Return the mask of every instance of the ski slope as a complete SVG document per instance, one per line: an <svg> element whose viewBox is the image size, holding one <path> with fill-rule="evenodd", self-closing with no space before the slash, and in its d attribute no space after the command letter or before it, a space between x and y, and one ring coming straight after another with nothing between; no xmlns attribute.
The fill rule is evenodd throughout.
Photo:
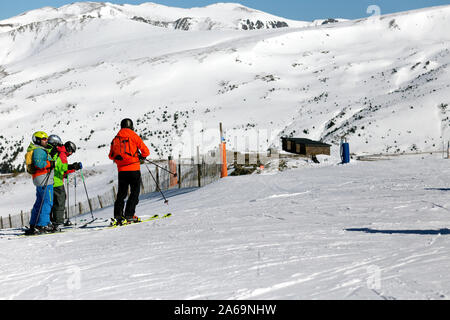
<svg viewBox="0 0 450 320"><path fill-rule="evenodd" d="M280 149L280 136L304 137L333 144L332 152L338 152L340 139L345 135L354 154L401 153L442 150L450 139L449 103L449 37L450 5L326 25L300 23L287 28L252 30L235 29L237 19L253 16L264 21L275 20L272 16L233 4L181 10L152 4L137 6L118 6L105 3L76 3L60 8L43 8L0 22L0 96L0 166L6 165L5 173L22 166L24 153L34 131L44 130L76 143L79 151L68 160L81 161L86 169L88 187L97 190L117 182L116 172L108 157L109 143L116 133L121 119L127 117L134 118L137 130L150 148L152 160L192 156L200 144L202 154L217 147L219 122L223 122L228 149L239 151L263 151L270 147ZM12 178L0 176L1 216L15 215L30 210L35 198L35 190L27 174ZM195 28L186 32L131 19L136 15L152 21L171 21L184 16L221 18L229 24L217 24L215 29ZM77 194L81 200L84 196L81 186Z"/></svg>
<svg viewBox="0 0 450 320"><path fill-rule="evenodd" d="M91 198L117 182L117 171L106 156L121 119L130 116L150 149L152 160L172 155L190 157L198 144L203 154L217 146L217 124L223 121L228 148L238 151L280 149L280 136L299 136L332 143L332 157L322 157L320 166L300 160L288 162L288 170L279 173L270 164L262 174L225 178L204 188L168 191L169 206L164 205L158 193L142 197L137 214L144 217L171 212L171 218L121 228L101 229L114 212L110 207L94 213L100 220L87 229L30 238L20 236L20 230L0 230L0 299L399 299L450 299L450 277L447 271L449 260L449 161L436 152L449 140L449 27L450 5L327 25L289 21L234 4L218 4L203 8L181 9L149 4L138 6L118 6L105 3L76 3L60 8L43 8L0 22L0 153L2 173L22 166L24 151L34 131L44 130L75 142L79 149L68 161L82 161ZM0 216L30 210L35 198L31 178L25 174L0 177ZM352 161L351 165L338 165L339 141L345 135L355 155L433 151L432 155L400 156L373 162ZM264 21L263 25L284 21L291 27L248 30L256 21ZM84 190L79 180L77 199L84 199Z"/></svg>
<svg viewBox="0 0 450 320"><path fill-rule="evenodd" d="M315 165L299 160L290 163L291 169L279 173L269 167L263 174L226 178L204 188L169 192L169 206L165 205L158 194L143 197L138 207L138 215L172 212L172 218L120 228L99 230L91 229L29 238L17 237L17 230L0 231L0 266L0 299L263 299L448 299L450 295L450 276L448 272L450 236L449 160L443 159L441 154L395 157L382 161L355 161L348 165L337 165L337 158ZM98 218L112 217L112 207L95 213Z"/></svg>

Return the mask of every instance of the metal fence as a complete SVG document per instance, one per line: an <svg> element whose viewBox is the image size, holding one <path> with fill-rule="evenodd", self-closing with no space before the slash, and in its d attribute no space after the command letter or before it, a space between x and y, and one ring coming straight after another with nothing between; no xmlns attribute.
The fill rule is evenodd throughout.
<svg viewBox="0 0 450 320"><path fill-rule="evenodd" d="M208 164L203 161L201 164L195 164L193 160L189 160L188 163L180 161L176 164L169 165L169 162L157 163L161 168L149 165L142 168L141 187L141 195L156 192L158 191L156 182L162 191L177 188L183 188L202 187L220 179L221 173L221 164ZM66 208L66 217L71 218L107 207L112 206L115 201L118 189L114 186L106 192L95 196L87 200L78 202ZM10 215L6 217L0 217L0 229L15 228L19 228L29 225L31 215L31 211L14 215ZM177 173L176 179L164 169ZM147 170L149 168L151 175Z"/></svg>

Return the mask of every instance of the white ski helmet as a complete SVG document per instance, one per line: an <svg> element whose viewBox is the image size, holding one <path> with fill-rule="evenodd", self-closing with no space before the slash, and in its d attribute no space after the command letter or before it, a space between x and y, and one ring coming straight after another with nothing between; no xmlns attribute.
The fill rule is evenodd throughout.
<svg viewBox="0 0 450 320"><path fill-rule="evenodd" d="M61 139L58 135L50 135L48 139L48 144L49 144L54 147L58 146L62 146L63 144L62 140Z"/></svg>

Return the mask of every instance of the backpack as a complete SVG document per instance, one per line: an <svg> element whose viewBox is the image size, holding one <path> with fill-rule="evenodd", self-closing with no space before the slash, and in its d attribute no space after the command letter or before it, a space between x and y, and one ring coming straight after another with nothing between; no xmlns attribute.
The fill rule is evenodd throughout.
<svg viewBox="0 0 450 320"><path fill-rule="evenodd" d="M125 137L117 136L111 141L110 157L113 158L116 163L121 166L131 164L139 161L138 158L138 150L134 143L130 142L130 137Z"/></svg>
<svg viewBox="0 0 450 320"><path fill-rule="evenodd" d="M43 169L48 165L47 160L48 162L48 155L46 151L40 148L36 148L27 152L25 157L27 172L32 175L36 173L38 169Z"/></svg>
<svg viewBox="0 0 450 320"><path fill-rule="evenodd" d="M32 151L28 151L25 156L26 168L27 172L32 175L36 173L36 170L33 164L32 155L33 157L33 151L35 150L30 150Z"/></svg>

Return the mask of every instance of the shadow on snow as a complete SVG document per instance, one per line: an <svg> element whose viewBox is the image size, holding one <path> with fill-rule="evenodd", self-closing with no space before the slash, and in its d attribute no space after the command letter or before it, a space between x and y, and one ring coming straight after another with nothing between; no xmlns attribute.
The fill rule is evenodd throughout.
<svg viewBox="0 0 450 320"><path fill-rule="evenodd" d="M193 187L191 188L184 188L180 189L178 188L174 188L167 190L163 191L164 196L168 199L184 194L190 193L200 189L197 187ZM154 192L146 194L141 195L139 198L140 201L147 200L153 200L157 201L159 200L163 200L161 193L157 191L158 192Z"/></svg>
<svg viewBox="0 0 450 320"><path fill-rule="evenodd" d="M430 191L450 191L450 188L425 188L425 190Z"/></svg>
<svg viewBox="0 0 450 320"><path fill-rule="evenodd" d="M375 234L405 234L426 235L450 235L450 229L444 228L446 229L428 230L379 230L367 228L348 228L350 229L345 229L345 231L356 232L361 232Z"/></svg>

